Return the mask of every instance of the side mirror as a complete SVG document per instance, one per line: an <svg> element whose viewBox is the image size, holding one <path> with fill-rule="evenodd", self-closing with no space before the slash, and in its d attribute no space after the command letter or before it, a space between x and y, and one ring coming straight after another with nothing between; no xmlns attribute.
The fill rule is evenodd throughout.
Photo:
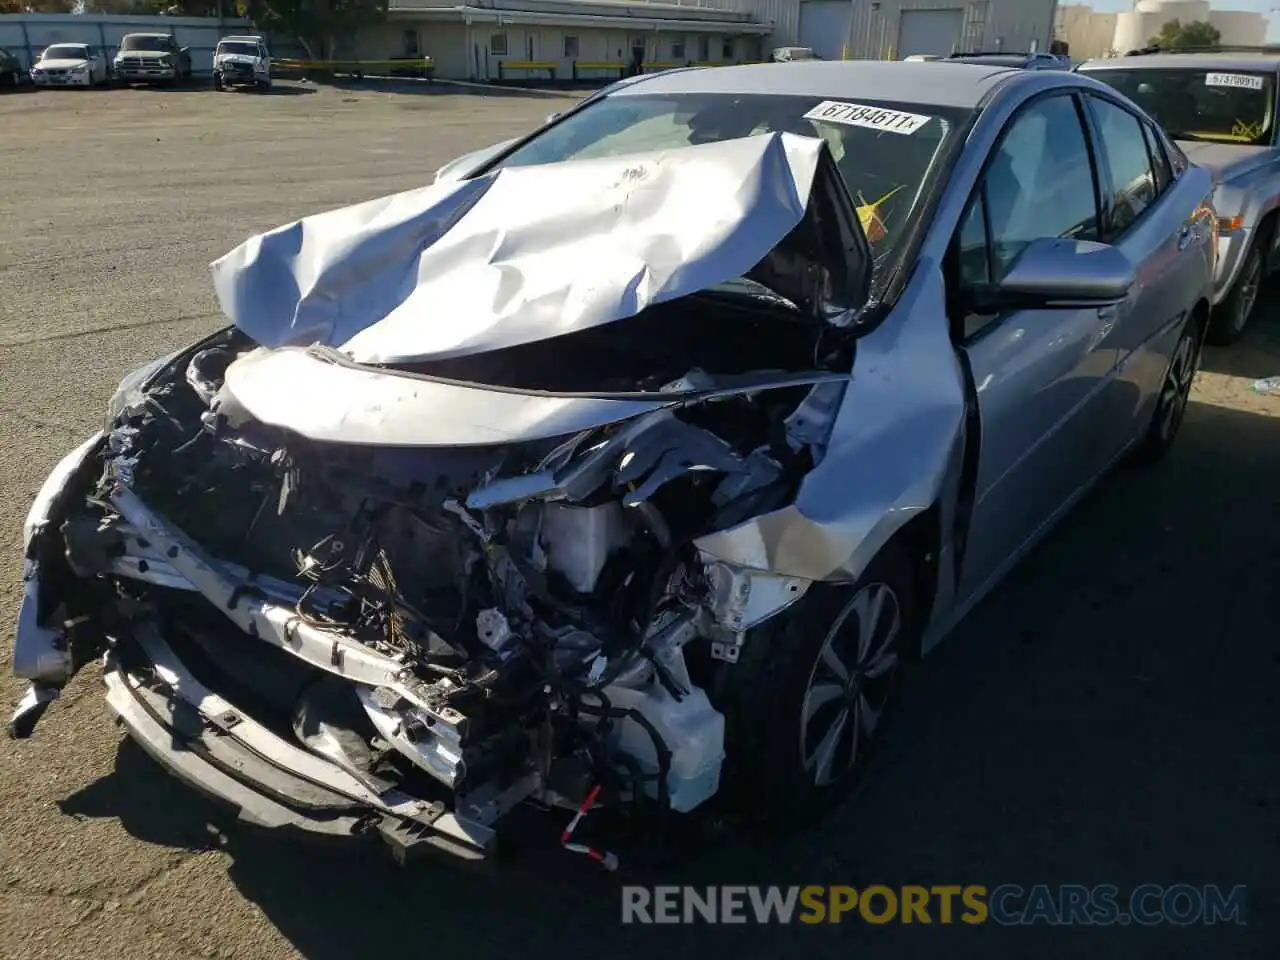
<svg viewBox="0 0 1280 960"><path fill-rule="evenodd" d="M1064 308L1113 305L1125 300L1136 280L1136 272L1132 264L1120 250L1110 245L1095 242L1042 237L1028 244L999 283L991 285L979 298L982 306L1000 309Z"/></svg>

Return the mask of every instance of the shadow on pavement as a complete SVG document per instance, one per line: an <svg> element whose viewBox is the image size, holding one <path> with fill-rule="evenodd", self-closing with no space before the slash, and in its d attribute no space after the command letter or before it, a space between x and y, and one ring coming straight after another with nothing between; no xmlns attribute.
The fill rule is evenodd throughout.
<svg viewBox="0 0 1280 960"><path fill-rule="evenodd" d="M531 813L514 824L517 852L492 875L426 863L398 869L382 852L332 851L277 841L240 827L227 835L231 879L306 957L320 960L414 952L472 957L648 956L773 958L801 946L813 956L848 957L851 947L878 957L1273 957L1279 939L1280 782L1275 775L1280 739L1276 717L1280 670L1274 585L1280 580L1280 419L1193 403L1172 457L1158 468L1120 470L1101 485L960 629L918 667L864 786L825 825L801 825L791 838L728 832L688 849L677 865L637 867L624 853L623 871L612 876L555 848L562 817ZM1249 886L1249 925L1010 929L994 924L872 925L851 914L841 924L801 929L777 925L648 927L621 925L621 883L806 885L1005 884L1115 884L1123 896L1140 883ZM63 802L64 812L119 817L128 831L149 842L201 847L212 809L125 744L115 773Z"/></svg>
<svg viewBox="0 0 1280 960"><path fill-rule="evenodd" d="M1259 302L1242 339L1234 345L1223 347L1206 346L1201 358L1201 370L1253 380L1280 375L1280 280L1274 280L1269 283L1270 288Z"/></svg>

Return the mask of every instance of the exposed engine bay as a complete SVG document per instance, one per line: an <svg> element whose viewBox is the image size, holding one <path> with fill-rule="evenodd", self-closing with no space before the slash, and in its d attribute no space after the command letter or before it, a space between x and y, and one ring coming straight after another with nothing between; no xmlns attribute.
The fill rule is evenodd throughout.
<svg viewBox="0 0 1280 960"><path fill-rule="evenodd" d="M736 662L749 627L800 598L808 583L729 567L700 555L695 539L786 503L821 451L848 377L814 372L795 379L815 350L789 323L786 304L727 292L655 307L635 320L648 331L634 341L592 330L492 354L417 365L405 376L486 378L498 388L622 390L694 399L573 435L514 444L416 448L321 444L251 418L225 386L226 370L257 347L231 327L177 359L110 424L96 483L60 526L69 568L107 592L119 621L150 621L189 670L266 726L348 770L371 789L431 799L484 824L523 798L576 809L594 786L606 802L677 812L693 810L718 792L725 753L725 719L709 697L713 673ZM780 377L777 386L706 394L737 382L767 360ZM679 359L718 356L720 368L679 371Z"/></svg>

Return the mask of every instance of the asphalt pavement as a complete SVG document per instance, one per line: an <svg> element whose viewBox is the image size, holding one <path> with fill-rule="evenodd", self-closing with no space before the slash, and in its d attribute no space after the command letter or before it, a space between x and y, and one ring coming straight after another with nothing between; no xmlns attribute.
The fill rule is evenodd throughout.
<svg viewBox="0 0 1280 960"><path fill-rule="evenodd" d="M910 679L899 716L860 790L830 820L778 837L710 827L671 856L639 850L612 876L555 849L561 819L521 816L514 851L498 873L480 876L430 864L400 869L383 856L280 842L225 825L215 809L161 772L110 723L97 669L85 669L27 742L0 741L0 955L12 960L120 957L354 958L373 957L777 957L800 949L816 957L1275 957L1280 954L1280 801L1277 690L1280 679L1280 398L1250 395L1252 378L1280 373L1280 299L1272 293L1244 344L1210 351L1172 457L1157 469L1125 469L1108 479ZM60 454L98 427L104 402L125 372L220 325L206 264L248 236L306 214L424 184L447 159L529 128L569 100L423 85L403 92L281 84L271 96L191 90L42 91L0 97L0 671L0 701L8 710L22 691L7 671L20 587L20 523L40 483ZM809 885L1113 884L1124 891L1146 883L1248 887L1248 924L1073 927L843 922L816 926L622 925L619 883Z"/></svg>

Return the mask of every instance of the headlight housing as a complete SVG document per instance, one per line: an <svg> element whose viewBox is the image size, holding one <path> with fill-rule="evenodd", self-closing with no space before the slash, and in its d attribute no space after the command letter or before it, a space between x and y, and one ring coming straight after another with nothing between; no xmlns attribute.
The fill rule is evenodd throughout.
<svg viewBox="0 0 1280 960"><path fill-rule="evenodd" d="M86 72L89 68L89 64L81 64L70 69L73 74L82 74Z"/></svg>
<svg viewBox="0 0 1280 960"><path fill-rule="evenodd" d="M176 351L168 355L152 361L136 369L125 376L108 402L104 422L104 431L110 431L121 414L129 407L138 402L150 381L161 369L172 361L181 351Z"/></svg>

